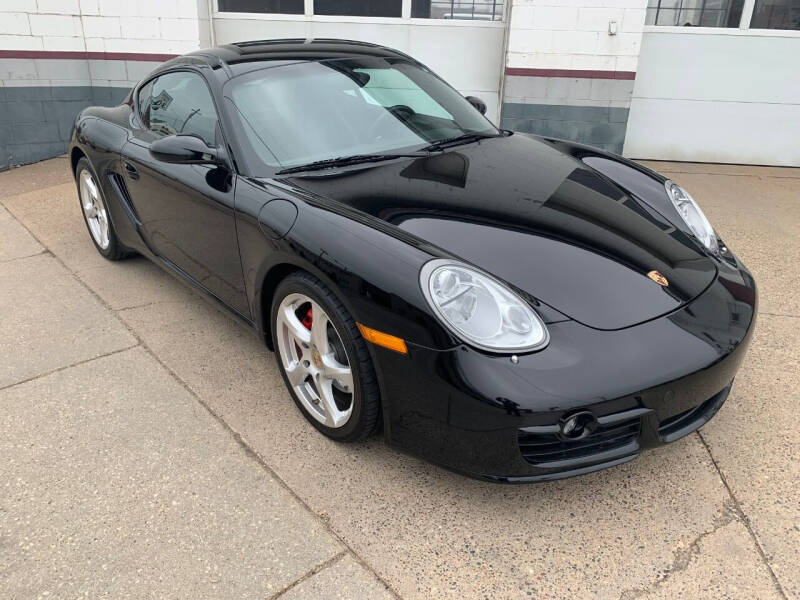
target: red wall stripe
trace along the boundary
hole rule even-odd
[[[0,50],[0,59],[4,58],[29,59],[65,59],[118,60],[143,61],[162,62],[173,58],[178,55],[170,54],[131,53],[115,52],[62,51],[42,51],[36,50],[32,51],[16,50]]]
[[[573,78],[608,79],[625,80],[634,80],[637,73],[628,71],[581,70],[565,69],[547,69],[525,68],[506,67],[505,72],[506,75],[511,75],[533,77],[550,77]]]

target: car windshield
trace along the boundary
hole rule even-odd
[[[368,154],[387,154],[419,150],[433,143],[465,135],[492,136],[500,134],[464,97],[425,68],[408,60],[371,57],[296,63],[263,69],[233,78],[226,87],[225,96],[235,107],[234,116],[240,123],[253,155],[265,166],[282,168],[340,157]]]

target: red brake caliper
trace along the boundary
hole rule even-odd
[[[313,308],[309,307],[307,312],[303,318],[302,317],[301,323],[309,330],[311,330],[313,319],[312,309]]]

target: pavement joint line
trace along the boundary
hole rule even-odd
[[[288,485],[266,461],[262,455],[249,445],[245,438],[217,413],[184,381],[167,365],[160,358],[144,341],[140,340],[142,346],[180,385],[186,389],[205,410],[228,432],[236,443],[242,448],[246,455],[255,461],[318,521],[322,523],[325,530],[345,548],[345,552],[349,552],[357,562],[373,575],[396,599],[403,600],[398,592],[368,563],[334,530],[329,521],[316,512],[295,490]],[[123,323],[136,338],[140,339],[132,328],[120,318]]]
[[[318,573],[332,566],[350,553],[347,549],[345,549],[329,559],[317,565],[302,576],[275,593],[267,597],[267,600],[275,600],[283,596],[292,589],[309,579]]]
[[[141,344],[137,342],[136,344],[100,355],[81,360],[74,363],[56,368],[4,386],[0,387],[0,392],[40,379],[62,371],[88,363],[97,360],[115,355],[139,347]]]
[[[685,547],[681,547],[674,550],[672,560],[663,572],[663,576],[655,580],[648,588],[635,588],[626,590],[620,595],[620,600],[634,600],[652,592],[659,588],[676,574],[686,571],[691,565],[693,558],[700,555],[700,543],[707,537],[712,535],[734,522],[742,522],[741,516],[737,511],[733,499],[723,502],[723,511],[719,516],[714,518],[712,528],[699,534]]]
[[[771,316],[789,318],[800,318],[800,315],[790,314],[775,313],[765,312],[761,312],[761,311],[758,313],[760,317],[761,315]]]
[[[8,259],[0,260],[0,264],[5,264],[10,263],[16,261],[43,255],[51,253],[45,249],[40,252],[28,255],[16,257]]]
[[[701,164],[692,162],[681,163],[666,161],[670,166],[658,169],[651,169],[660,173],[675,173],[704,175],[743,176],[765,178],[790,179],[800,179],[800,168],[796,167],[786,167],[763,165],[746,165],[734,163],[716,163],[720,168],[744,166],[759,169],[771,169],[779,168],[786,169],[787,174],[782,174],[774,173],[770,174],[762,173],[751,174],[741,173],[724,173],[708,171],[697,171],[687,170],[684,165]],[[654,163],[662,163],[663,161],[648,159],[630,159],[637,163],[649,162]]]
[[[740,173],[723,173],[705,172],[689,171],[670,169],[665,169],[657,171],[662,174],[698,175],[702,175],[724,177],[756,177],[759,179],[800,179],[800,175],[773,175],[763,174],[755,175]]]
[[[733,177],[753,177],[753,175],[744,174],[728,173],[699,172],[693,171],[671,170],[660,170],[659,173],[664,174],[670,175],[674,174],[687,175],[705,175],[710,176]],[[781,177],[784,178],[792,178],[790,177]],[[759,178],[764,176],[758,176]]]
[[[236,443],[242,448],[246,455],[252,459],[258,464],[272,477],[302,506],[318,521],[321,522],[326,531],[333,537],[346,549],[342,552],[349,552],[357,562],[373,575],[396,599],[402,600],[398,592],[368,563],[335,531],[328,521],[319,514],[288,485],[255,449],[251,447],[243,436],[237,431],[215,411],[182,379],[141,339],[133,328],[113,311],[119,320],[140,343],[141,345],[169,374],[181,386],[228,432]]]
[[[758,552],[771,577],[773,584],[781,598],[788,600],[788,597],[775,573],[757,536],[753,529],[749,518],[744,511],[739,501],[735,495],[713,454],[709,445],[702,434],[699,430],[695,432],[707,451],[717,473],[728,493],[733,503],[733,508],[737,514],[739,519],[746,528],[753,541]]]
[[[156,301],[146,302],[141,304],[137,304],[129,306],[125,306],[114,309],[113,308],[114,312],[120,313],[129,311],[148,307],[163,304],[187,304],[187,302],[182,300],[154,300]],[[76,274],[76,277],[80,278],[79,275]]]
[[[76,272],[68,267],[60,258],[49,250],[48,246],[39,239],[25,224],[12,214],[12,216],[41,246],[45,248],[64,269],[105,308],[115,317],[138,342],[134,347],[140,346],[180,385],[226,430],[230,433],[234,441],[244,450],[245,454],[254,460],[318,521],[322,523],[324,529],[348,551],[358,563],[373,575],[390,593],[395,599],[402,600],[400,594],[367,562],[334,530],[329,521],[323,518],[287,484],[256,450],[252,448],[242,436],[207,404],[196,392],[167,365],[161,359],[126,321],[110,305],[82,280],[78,276]]]

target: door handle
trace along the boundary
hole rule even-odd
[[[126,172],[131,179],[138,179],[139,175],[138,171],[134,165],[127,161],[122,161]]]

